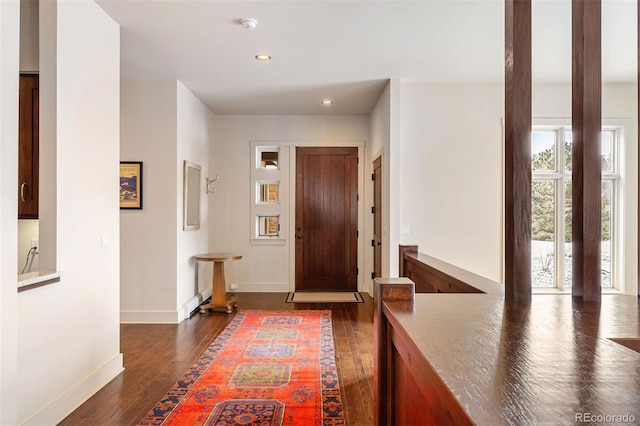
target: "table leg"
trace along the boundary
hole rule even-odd
[[[216,310],[220,311],[221,310],[231,313],[234,307],[236,307],[238,299],[234,297],[230,298],[227,298],[224,269],[224,262],[214,262],[214,267],[212,285],[212,298],[210,303],[200,307],[200,312],[203,313],[208,309]]]

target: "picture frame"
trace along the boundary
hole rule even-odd
[[[120,161],[120,209],[143,209],[143,161]]]

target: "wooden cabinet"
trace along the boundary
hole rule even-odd
[[[18,219],[38,219],[39,153],[39,76],[32,74],[21,74],[19,90],[19,160],[18,183]]]

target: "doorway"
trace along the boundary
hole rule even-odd
[[[357,291],[358,193],[358,147],[297,147],[296,152],[295,261],[295,282],[296,291]]]
[[[372,174],[374,194],[373,199],[374,201],[372,210],[373,214],[373,238],[372,242],[373,250],[373,277],[371,278],[381,277],[382,273],[381,269],[382,259],[382,157],[380,156],[375,159],[373,163],[373,174]]]

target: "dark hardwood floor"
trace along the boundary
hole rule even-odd
[[[122,324],[121,329],[121,350],[124,356],[125,371],[118,376],[60,423],[62,425],[136,425],[187,370],[236,314],[208,313],[203,315],[197,314],[177,325],[151,324]],[[301,304],[285,303],[286,293],[239,293],[238,309],[273,309],[277,310],[330,309],[332,313],[336,358],[343,394],[343,407],[347,424],[356,426],[373,424],[373,303],[370,295],[362,293],[365,303],[341,303]]]

